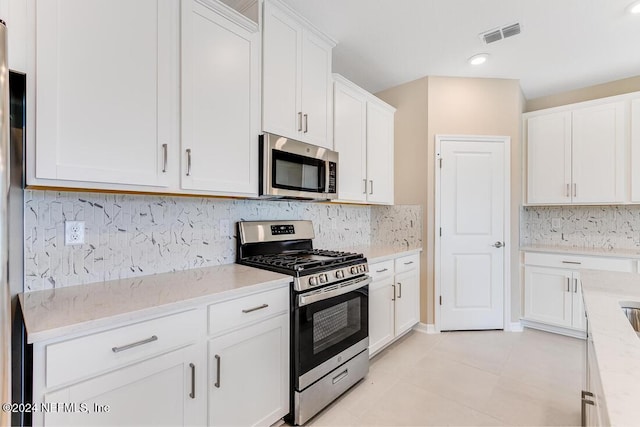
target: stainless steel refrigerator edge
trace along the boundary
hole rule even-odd
[[[7,32],[5,23],[0,21],[0,278],[1,282],[0,289],[0,344],[0,357],[2,377],[2,387],[0,391],[0,403],[11,403],[11,304],[8,273],[8,213],[9,189],[9,80],[7,57]],[[0,425],[11,425],[10,412],[2,410],[0,414]]]

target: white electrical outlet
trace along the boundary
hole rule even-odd
[[[84,221],[65,221],[65,245],[79,245],[84,244],[85,232],[85,225]]]
[[[223,237],[229,237],[230,235],[230,224],[228,219],[221,219],[219,225],[220,231],[220,235]]]

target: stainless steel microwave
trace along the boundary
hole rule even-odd
[[[322,200],[328,200],[337,198],[337,185],[338,153],[328,149],[269,133],[260,136],[260,196],[272,198],[288,198]]]

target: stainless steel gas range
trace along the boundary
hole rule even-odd
[[[361,254],[313,249],[312,240],[315,236],[311,221],[253,221],[238,223],[238,244],[237,259],[238,263],[291,275],[292,279],[290,296],[291,318],[291,386],[290,413],[287,420],[297,425],[304,423],[365,376],[369,368],[368,345],[368,286],[371,281],[366,258]]]

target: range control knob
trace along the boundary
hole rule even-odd
[[[326,274],[322,274],[319,276],[320,282],[321,283],[326,283],[328,279],[327,275]]]
[[[309,285],[311,286],[315,286],[317,285],[317,281],[316,277],[310,277],[308,281]]]
[[[364,265],[359,265],[358,268],[359,272],[365,272],[365,270],[366,270]]]
[[[344,277],[344,272],[341,270],[337,270],[335,274],[336,278],[341,279]]]
[[[358,269],[357,266],[355,266],[351,267],[351,271],[350,269],[351,274],[356,274],[358,273]]]

